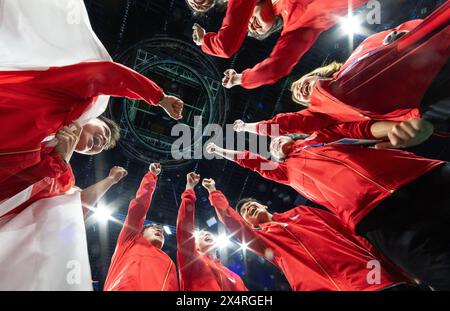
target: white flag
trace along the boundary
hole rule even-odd
[[[84,221],[81,205],[80,192],[62,195],[37,201],[18,214],[9,219],[6,223],[0,224],[0,290],[29,290],[38,291],[42,290],[53,291],[92,291],[92,283]]]

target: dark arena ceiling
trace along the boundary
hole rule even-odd
[[[240,51],[230,59],[222,59],[205,55],[192,41],[192,24],[198,23],[211,32],[219,28],[225,12],[224,8],[215,8],[203,16],[192,14],[183,0],[85,0],[94,30],[115,60],[132,68],[149,77],[165,89],[168,94],[178,96],[186,102],[183,120],[172,121],[158,109],[148,109],[143,103],[124,99],[113,99],[108,112],[121,126],[123,139],[117,148],[92,157],[76,155],[72,161],[78,187],[83,188],[106,176],[113,165],[123,166],[129,173],[127,177],[109,191],[102,202],[114,210],[114,217],[122,220],[143,176],[147,172],[149,162],[161,162],[163,168],[147,219],[170,227],[174,231],[180,198],[186,183],[186,174],[194,169],[204,177],[214,177],[218,188],[226,194],[233,205],[241,198],[251,196],[267,204],[273,212],[285,211],[299,204],[310,204],[290,188],[266,180],[256,174],[225,160],[173,160],[170,153],[172,143],[176,138],[171,135],[171,128],[178,123],[184,124],[193,129],[196,122],[200,120],[204,126],[211,123],[230,124],[237,119],[252,122],[270,118],[280,112],[296,111],[302,108],[292,102],[289,88],[292,81],[324,63],[333,60],[341,61],[346,59],[353,48],[367,36],[358,35],[351,41],[338,25],[323,33],[313,47],[302,59],[289,76],[272,85],[249,90],[238,87],[226,90],[220,84],[224,70],[235,67],[238,71],[253,66],[269,54],[277,38],[277,34],[262,42],[247,38]],[[241,275],[248,288],[252,290],[289,290],[289,286],[282,274],[269,263],[249,252],[245,256],[232,245],[221,254],[222,261],[235,272]],[[88,220],[87,229],[91,266],[96,289],[102,289],[121,225],[113,222],[104,224]],[[369,34],[390,28],[410,19],[423,18],[441,4],[444,0],[382,0],[381,25],[363,25]],[[196,219],[199,228],[208,228],[213,232],[222,232],[223,228],[210,219],[216,215],[209,203],[206,191],[199,187],[197,191]],[[175,260],[176,249],[175,235],[166,235],[165,251]],[[190,149],[203,143],[208,137],[192,137]]]

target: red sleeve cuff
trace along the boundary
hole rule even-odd
[[[158,178],[157,176],[150,171],[146,173],[146,177],[148,180],[152,180],[156,182]]]
[[[224,194],[220,191],[219,190],[215,190],[209,194],[209,199],[211,203],[214,207],[219,208],[224,206],[228,207],[229,204],[227,199]]]
[[[371,129],[372,125],[378,121],[373,120],[369,120],[371,121],[368,121],[363,124],[362,125],[360,129],[362,135],[368,139],[376,139],[373,135]]]
[[[203,40],[201,47],[201,49],[204,53],[212,55],[214,55],[214,54],[210,46],[210,38],[217,34],[213,32],[209,32],[204,35]]]
[[[248,79],[248,75],[250,71],[250,69],[245,69],[247,70],[242,71],[241,82],[241,87],[248,89],[256,88],[249,83]]]
[[[165,94],[163,89],[162,88],[158,86],[158,90],[157,88],[156,92],[155,101],[154,99],[153,103],[155,106],[159,105],[159,104],[163,99],[164,94]]]
[[[224,196],[222,192],[218,190],[216,190],[212,191],[209,195],[209,197],[210,199],[217,196],[222,196],[222,197]]]
[[[196,195],[194,190],[192,189],[187,189],[183,192],[182,197],[182,199],[185,200],[195,201],[196,199]]]
[[[62,158],[60,154],[53,150],[52,153],[52,155],[55,161],[55,164],[58,165],[63,172],[67,171],[69,164]]]

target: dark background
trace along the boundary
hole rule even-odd
[[[268,119],[278,113],[298,110],[302,108],[291,101],[290,85],[295,79],[326,62],[334,60],[344,61],[353,48],[369,34],[393,27],[407,20],[425,17],[445,1],[441,0],[397,0],[393,1],[381,1],[381,25],[364,25],[367,31],[366,35],[355,35],[353,45],[338,25],[324,32],[314,46],[302,59],[291,74],[273,85],[251,90],[235,87],[230,90],[223,90],[224,101],[217,111],[221,120],[229,124],[238,118],[250,122]],[[197,22],[210,32],[219,29],[226,8],[215,8],[203,16],[192,14],[183,0],[85,0],[94,30],[114,59],[119,61],[128,48],[141,42],[161,35],[180,40],[200,51],[191,41],[193,23]],[[285,211],[299,204],[310,204],[290,188],[264,179],[258,175],[225,160],[191,160],[176,166],[168,164],[165,168],[166,157],[151,150],[143,150],[146,156],[163,162],[163,169],[147,218],[158,223],[170,226],[174,230],[180,197],[186,184],[185,175],[194,169],[204,177],[214,177],[218,189],[222,190],[232,204],[245,197],[251,196],[268,205],[273,213]],[[118,165],[125,167],[130,174],[108,192],[102,203],[114,210],[113,216],[121,221],[127,213],[128,203],[135,193],[142,177],[148,171],[148,164],[126,152],[127,145],[123,143],[116,148],[93,157],[76,155],[72,161],[78,187],[86,187],[107,176],[111,166]],[[244,255],[233,246],[221,253],[222,261],[234,271],[242,276],[245,283],[250,290],[289,290],[289,286],[282,274],[268,262],[250,253]],[[121,225],[111,221],[106,224],[97,223],[92,216],[87,222],[87,231],[92,273],[96,290],[102,288]],[[206,56],[220,74],[228,68],[234,68],[239,72],[254,65],[268,56],[278,36],[277,34],[262,42],[247,38],[239,52],[229,60]],[[208,229],[215,233],[224,230],[219,224],[208,227],[205,221],[216,215],[208,201],[206,191],[199,187],[197,193],[196,217],[199,229]],[[165,251],[175,260],[175,235],[166,235]]]

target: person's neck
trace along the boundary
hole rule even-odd
[[[151,241],[150,244],[159,249],[162,249],[162,243],[155,241]]]
[[[272,222],[273,216],[271,213],[267,213],[267,217],[266,220],[258,224],[259,225],[267,223]]]
[[[286,143],[285,152],[283,152],[287,155],[286,156],[290,154],[293,150],[294,149],[295,141],[293,140],[289,141],[291,142]]]

